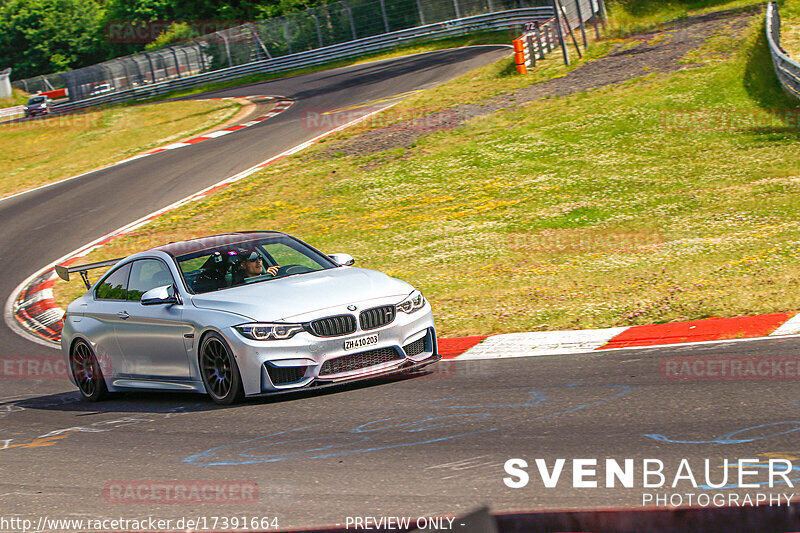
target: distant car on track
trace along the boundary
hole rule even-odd
[[[108,83],[104,83],[93,87],[92,92],[91,90],[90,96],[97,96],[109,93],[114,91],[114,87]]]
[[[407,283],[373,270],[351,267],[354,261],[348,254],[327,255],[284,233],[263,231],[232,233],[168,244],[121,259],[74,267],[56,266],[57,274],[68,281],[70,273],[80,272],[89,291],[69,305],[64,317],[61,344],[70,369],[70,378],[87,401],[98,401],[110,391],[141,389],[207,392],[216,403],[231,404],[248,397],[322,386],[424,367],[440,359],[431,307],[422,294]],[[115,265],[91,288],[86,274],[89,270]]]
[[[30,98],[24,108],[25,117],[32,117],[38,115],[45,115],[49,114],[52,101],[46,96],[42,95],[38,95]]]

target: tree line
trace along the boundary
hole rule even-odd
[[[1,0],[0,5],[0,70],[11,66],[13,79],[19,79],[82,67],[143,50],[149,45],[152,47],[191,37],[191,21],[206,21],[222,27],[228,20],[232,26],[246,21],[261,20],[324,4],[323,0],[49,0]],[[174,25],[166,27],[160,35],[154,35],[155,43],[149,43],[138,34],[139,38],[131,39],[125,37],[130,28],[141,28],[158,21],[175,21]]]

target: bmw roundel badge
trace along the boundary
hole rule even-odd
[[[347,308],[350,311],[355,311],[357,310],[357,306],[353,305],[348,305]]]

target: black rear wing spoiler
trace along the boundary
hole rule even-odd
[[[83,265],[69,267],[61,265],[57,265],[54,267],[57,274],[60,278],[66,281],[70,281],[70,274],[76,272],[80,273],[81,278],[86,286],[87,290],[91,287],[88,277],[87,271],[91,270],[115,265],[118,262],[125,258],[118,258],[109,260]]]

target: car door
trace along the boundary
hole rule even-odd
[[[92,345],[103,373],[107,378],[128,372],[128,366],[125,360],[116,335],[116,324],[122,320],[127,303],[127,286],[131,265],[128,263],[112,271],[100,281],[94,291],[94,301],[87,308],[84,315],[85,332]]]
[[[116,323],[117,338],[131,374],[136,378],[145,379],[186,380],[190,378],[189,354],[184,343],[184,336],[193,333],[193,328],[182,320],[183,304],[172,304],[142,305],[141,296],[150,289],[167,285],[176,285],[173,277],[166,263],[160,259],[150,258],[133,261],[131,268],[124,312],[127,316]]]

